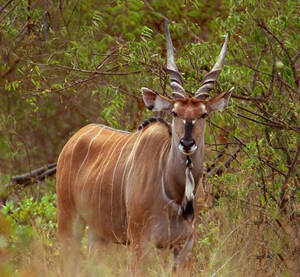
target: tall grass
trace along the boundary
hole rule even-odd
[[[221,182],[225,184],[218,200],[214,199],[212,194],[207,194],[205,200],[201,202],[200,212],[197,216],[197,241],[190,259],[185,270],[185,276],[259,276],[297,276],[299,268],[296,251],[299,246],[296,230],[288,219],[280,221],[286,224],[279,226],[275,218],[278,218],[278,211],[275,206],[266,208],[261,204],[258,193],[249,189],[245,196],[243,188],[251,186],[251,180],[246,178],[245,173],[240,172],[233,194],[233,187],[226,187],[226,175],[212,179],[208,185],[216,186]],[[57,238],[56,211],[56,198],[53,192],[55,184],[47,180],[44,186],[49,188],[41,190],[38,199],[33,199],[31,189],[11,193],[11,198],[2,208],[0,218],[0,277],[21,276],[50,276],[56,277],[64,275],[62,264],[68,257],[62,257]],[[81,254],[75,264],[69,272],[72,277],[79,276],[131,276],[131,267],[132,253],[128,247],[120,245],[109,245],[95,247],[92,251],[88,251],[86,235],[81,244]],[[149,250],[144,260],[143,270],[146,276],[172,276],[172,255],[164,253],[153,248]]]

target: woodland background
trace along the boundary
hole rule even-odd
[[[166,70],[166,52],[162,14],[169,19],[170,30],[176,50],[177,64],[183,74],[186,91],[193,92],[199,87],[201,79],[214,63],[227,31],[230,36],[229,48],[224,67],[213,95],[235,86],[233,97],[225,112],[209,116],[206,136],[206,164],[211,167],[218,154],[224,152],[224,158],[216,164],[217,172],[206,179],[204,197],[197,199],[201,207],[200,222],[196,229],[198,237],[190,270],[192,276],[295,276],[300,273],[299,262],[299,188],[300,174],[299,157],[300,147],[299,32],[300,26],[298,1],[212,0],[151,1],[131,0],[124,1],[62,0],[0,0],[0,196],[1,200],[0,223],[0,276],[60,276],[59,255],[57,240],[55,178],[51,177],[41,181],[16,185],[10,177],[56,161],[64,144],[77,129],[90,122],[104,123],[109,126],[132,131],[151,114],[142,103],[140,88],[146,86],[164,94],[170,92]],[[79,276],[123,276],[128,270],[128,253],[117,250],[110,255],[104,255],[100,261],[84,258]],[[171,269],[161,264],[158,252],[149,267],[149,276],[169,276]],[[236,157],[226,169],[226,162],[238,151]],[[83,251],[87,247],[83,241]]]

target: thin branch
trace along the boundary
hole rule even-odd
[[[267,95],[273,95],[273,90],[274,86],[275,74],[276,76],[278,75],[277,71],[276,60],[276,56],[271,42],[268,36],[269,35],[266,35],[269,45],[273,59],[273,61],[272,76],[270,82],[269,81],[268,93]]]
[[[292,190],[290,200],[291,215],[290,216],[291,220],[293,220],[294,221],[295,229],[296,238],[298,239],[299,233],[299,228],[297,218],[297,206],[295,204],[295,200],[296,188]]]
[[[234,112],[232,113],[238,116],[253,122],[263,125],[279,129],[292,130],[298,133],[300,133],[300,127],[296,126],[282,125],[284,124],[278,123],[268,123],[260,121],[257,120],[241,114],[239,113]]]
[[[63,2],[63,0],[59,0],[59,9],[60,15],[64,24],[64,26],[66,29],[69,39],[71,39],[71,35],[69,30],[68,25],[64,16],[63,5],[64,0]]]
[[[243,96],[232,93],[232,97],[238,99],[249,101],[258,101],[265,102],[266,100],[266,98],[260,97],[253,97]]]
[[[43,25],[44,33],[44,40],[46,41],[48,38],[48,0],[43,0],[44,17],[44,27]]]
[[[292,59],[294,63],[296,63],[298,58],[300,57],[300,51],[296,52],[298,53],[292,58],[294,59]]]
[[[52,93],[58,93],[67,89],[74,87],[78,85],[81,85],[85,83],[93,80],[99,77],[99,76],[108,75],[112,75],[110,76],[117,75],[124,75],[137,74],[143,72],[147,72],[145,71],[133,71],[131,72],[97,72],[97,74],[93,74],[92,76],[82,80],[78,80],[70,84],[66,85],[61,88],[57,89],[47,89]],[[40,93],[40,91],[44,91],[46,89],[41,89],[41,90],[36,92],[34,95],[39,95]]]
[[[255,69],[256,68],[250,65],[245,64],[237,61],[238,64],[242,66],[244,66],[251,69],[252,70],[270,77],[274,76],[273,75],[273,74],[259,70]],[[276,79],[279,81],[294,92],[298,94],[297,89],[296,89],[287,83],[277,74]]]
[[[270,122],[271,123],[280,125],[280,124],[284,125],[286,123],[282,122],[278,122],[274,121],[269,118],[267,118],[267,117],[260,114],[254,112],[241,106],[237,105],[236,106],[237,108],[244,111],[256,116],[257,116],[265,120]],[[270,117],[272,116],[270,115],[269,115]]]
[[[298,78],[296,70],[294,61],[290,55],[290,54],[285,46],[282,41],[280,41],[274,33],[270,31],[263,21],[262,20],[258,20],[260,21],[257,21],[257,25],[263,29],[275,39],[278,43],[282,49],[285,53],[289,61],[292,71],[295,83],[297,87],[298,89],[299,87],[299,78]]]
[[[237,251],[223,263],[223,265],[218,268],[214,273],[210,275],[210,277],[214,277],[217,276],[218,272],[222,270],[235,256],[241,252],[241,250],[247,247],[249,243],[249,241],[247,241],[243,247],[242,247]]]
[[[279,74],[277,74],[276,80],[280,81],[282,84],[290,89],[294,92],[297,93],[297,90],[281,78]]]
[[[117,53],[119,49],[117,48],[113,50],[112,51],[111,53],[106,55],[99,65],[96,67],[96,71],[100,70],[108,61],[111,57],[116,55],[116,51]]]
[[[288,167],[288,172],[286,175],[285,181],[282,187],[281,194],[281,201],[280,208],[284,210],[285,204],[287,201],[286,196],[286,192],[288,185],[289,180],[292,173],[295,168],[295,166],[297,162],[300,152],[300,138],[298,138],[298,143],[297,141],[298,146],[297,147],[297,151],[292,162]]]
[[[12,65],[4,72],[0,74],[1,78],[4,78],[5,77],[15,70],[16,67],[20,60],[21,59],[17,58],[12,62]]]
[[[224,171],[227,167],[228,169],[230,165],[237,157],[237,153],[239,153],[241,149],[239,147],[226,161],[224,164],[216,168],[216,167],[211,169],[211,170],[207,172],[207,177],[205,178],[208,178],[214,175],[219,175],[223,174]]]
[[[77,0],[75,4],[76,5],[74,5],[68,20],[66,20],[66,27],[69,27],[72,17],[77,8],[77,7],[80,2],[80,0]]]
[[[261,176],[263,192],[264,196],[265,202],[263,206],[265,207],[266,203],[267,205],[268,200],[266,192],[267,192],[265,179],[264,175],[264,171],[262,166],[259,166],[259,168]],[[258,141],[257,136],[255,136],[256,145],[258,156],[258,158],[260,162],[261,165],[262,163],[261,152]]]
[[[206,169],[207,173],[208,173],[215,168],[215,166],[218,160],[219,160],[223,157],[225,153],[225,148],[228,146],[226,145],[224,149],[221,151],[217,151],[220,153],[217,156],[210,165],[207,165],[207,171]],[[218,150],[213,150],[216,151]]]
[[[17,1],[11,8],[11,9],[4,14],[0,19],[0,25],[2,24],[2,20],[3,22],[4,20],[17,6],[21,3],[23,2],[21,1]]]
[[[280,124],[267,123],[265,122],[259,121],[255,119],[249,117],[241,114],[239,113],[234,112],[234,115],[236,115],[243,118],[254,122],[259,124],[271,127],[278,128],[283,128],[285,127]]]
[[[147,8],[149,9],[155,14],[161,18],[165,20],[169,21],[168,18],[159,12],[155,11],[155,10],[147,0],[143,0],[144,3]]]
[[[215,123],[208,119],[207,121],[214,127],[215,127],[228,133],[229,131],[219,126]],[[231,136],[237,141],[238,141],[238,142],[241,146],[246,147],[246,144],[241,141],[240,139],[235,136]]]
[[[27,34],[30,34],[32,29],[31,24],[32,20],[31,19],[31,9],[32,11],[31,6],[31,0],[27,0]]]
[[[67,89],[74,87],[78,85],[80,85],[95,79],[99,77],[101,75],[96,75],[82,80],[78,80],[72,83],[65,86],[65,84],[62,88],[56,89],[50,89],[48,90],[52,93],[58,93]],[[37,91],[32,95],[36,96],[40,95],[41,91],[43,91],[46,89],[42,89],[39,91]]]
[[[37,181],[40,181],[51,175],[55,174],[56,170],[56,163],[53,163],[34,170],[32,170],[26,173],[20,175],[12,176],[10,182],[8,186],[13,186],[11,185],[19,184],[25,186]]]
[[[121,92],[121,93],[134,98],[137,100],[142,100],[142,97],[137,95],[135,95],[131,93],[130,93],[126,90],[120,86],[116,86],[110,85],[112,88],[116,89]]]
[[[267,160],[265,160],[261,158],[261,162],[262,162],[275,171],[281,175],[285,177],[287,176],[287,174],[278,169],[274,166]]]
[[[262,49],[261,53],[255,67],[256,70],[254,72],[252,81],[251,86],[251,90],[254,90],[257,78],[257,71],[259,68],[263,55],[265,54],[266,48]]]
[[[147,72],[141,70],[125,72],[110,72],[108,71],[104,72],[98,71],[88,70],[77,68],[61,65],[43,64],[37,63],[33,63],[33,64],[41,66],[45,66],[58,68],[66,70],[74,71],[96,75],[125,75],[138,74],[142,72]]]
[[[15,0],[8,0],[0,9],[0,15],[4,9],[12,2]]]
[[[252,66],[248,64],[243,63],[239,61],[237,61],[238,64],[242,66],[244,66],[251,69],[256,72],[267,76],[272,77],[272,74],[264,71],[259,70]]]

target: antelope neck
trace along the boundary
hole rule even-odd
[[[187,179],[187,175],[189,175],[189,180],[191,177],[196,180],[196,185],[201,176],[202,172],[203,163],[204,147],[204,131],[202,134],[198,134],[197,138],[198,142],[197,144],[198,148],[192,155],[188,156],[182,154],[178,149],[179,139],[173,129],[171,140],[170,143],[170,147],[166,154],[165,158],[163,174],[163,182],[165,193],[168,197],[169,200],[178,205],[182,205],[185,196],[185,192]],[[187,173],[187,157],[191,160],[194,166],[193,168],[189,168]]]
[[[163,173],[163,180],[165,192],[168,198],[179,205],[181,205],[184,197],[185,192],[186,178],[186,173],[187,165],[191,164],[186,161],[192,161],[193,157],[184,155],[178,150],[177,143],[172,143],[169,154],[166,159],[165,166]]]
[[[194,215],[194,206],[193,208],[194,192],[195,184],[194,179],[192,173],[193,164],[191,159],[189,155],[186,158],[185,181],[185,185],[184,194],[180,203],[180,204],[174,199],[170,198],[166,190],[166,185],[164,176],[165,172],[166,171],[163,171],[161,185],[162,183],[162,195],[165,201],[171,209],[178,217],[178,215],[182,215],[185,220],[188,220],[193,219]]]

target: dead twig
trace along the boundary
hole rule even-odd
[[[44,180],[47,177],[54,175],[56,172],[56,163],[51,163],[53,164],[46,165],[37,169],[32,170],[26,173],[14,176],[12,176],[10,182],[7,186],[13,186],[17,184],[24,186],[24,187],[30,184],[32,184],[38,181]]]
[[[39,91],[35,92],[36,93],[32,95],[39,95],[40,93],[40,91],[44,91],[47,90],[52,93],[58,93],[67,89],[69,89],[76,86],[81,85],[88,82],[93,80],[101,76],[110,75],[108,76],[120,75],[118,76],[134,74],[138,74],[142,72],[147,72],[145,71],[140,71],[122,72],[97,72],[96,70],[97,74],[92,74],[91,77],[81,80],[77,80],[72,83],[66,85],[65,84],[63,88],[55,89],[49,88],[51,89],[43,89]],[[90,73],[94,73],[92,70]],[[88,71],[87,73],[89,73]]]
[[[300,128],[297,126],[290,126],[288,125],[286,126],[282,124],[278,123],[268,123],[251,118],[247,116],[243,115],[239,113],[234,113],[236,112],[232,113],[235,115],[256,123],[267,126],[274,128],[288,130],[292,130],[298,133],[300,133]]]
[[[259,68],[262,58],[266,51],[266,48],[263,48],[260,55],[255,67],[256,70],[254,71],[253,78],[251,84],[251,90],[254,90],[256,84],[257,76],[257,71]]]
[[[300,138],[298,138],[298,143],[297,141],[298,146],[297,147],[297,151],[292,162],[288,167],[288,172],[285,177],[285,181],[282,187],[281,192],[281,201],[280,206],[281,210],[284,210],[287,202],[286,193],[288,186],[289,180],[292,173],[295,168],[295,166],[297,162],[300,152]]]
[[[299,79],[296,70],[294,61],[289,52],[281,40],[278,39],[276,35],[272,32],[271,31],[262,20],[258,20],[257,23],[257,25],[267,32],[269,34],[277,41],[281,48],[285,53],[289,61],[292,71],[295,83],[297,87],[298,89],[299,87]]]
[[[156,11],[147,0],[143,0],[144,3],[147,8],[149,9],[155,14],[165,20],[169,21],[167,17],[166,17],[162,14],[161,13]]]
[[[242,63],[238,61],[237,62],[238,64],[242,66],[244,66],[251,69],[252,70],[257,72],[258,73],[271,77],[273,76],[273,74],[259,70],[258,70],[254,67],[250,65]],[[282,83],[282,84],[290,89],[295,93],[298,93],[297,89],[296,89],[290,85],[286,82],[277,74],[276,79],[277,80]]]
[[[223,128],[219,126],[215,123],[208,119],[208,121],[207,119],[208,123],[212,125],[212,126],[217,128],[221,130],[226,132],[226,133],[230,132],[224,128]],[[241,141],[242,140],[236,137],[237,136],[232,136],[239,144],[240,145],[244,147],[247,147],[246,144]]]
[[[16,7],[21,3],[23,2],[21,1],[17,1],[11,8],[11,9],[4,14],[0,19],[0,26],[4,20],[7,16],[9,16],[10,13],[14,10],[15,10]]]
[[[1,76],[0,74],[1,78],[4,78],[5,77],[14,71],[17,65],[20,61],[19,57],[18,59],[17,57],[12,63],[12,64],[7,70],[2,73],[1,72]]]
[[[14,1],[15,0],[8,0],[0,9],[0,15],[3,11],[10,3]]]
[[[249,101],[257,101],[264,102],[268,99],[261,97],[257,97],[243,96],[232,93],[232,98],[233,98]]]
[[[87,70],[78,68],[68,67],[70,66],[59,65],[55,64],[55,65],[50,64],[46,64],[34,63],[35,65],[52,67],[67,70],[74,71],[96,75],[126,75],[137,74],[145,71],[140,70],[124,72],[114,72],[108,71],[102,72],[104,71],[100,71],[94,70],[96,71],[91,70]]]
[[[219,175],[223,174],[224,170],[227,168],[229,168],[230,164],[237,158],[237,154],[239,153],[241,149],[239,148],[225,161],[224,165],[222,165],[218,167],[214,167],[209,171],[208,171],[206,175],[206,179],[214,175]]]

